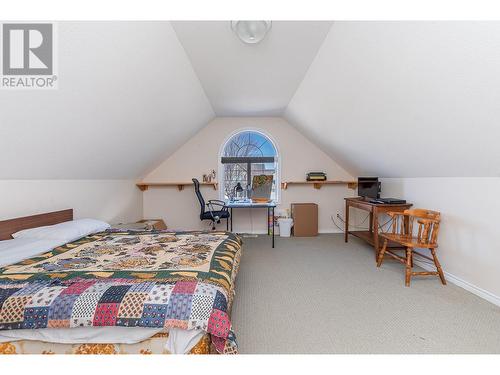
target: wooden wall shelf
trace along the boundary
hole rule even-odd
[[[177,186],[177,187],[179,191],[183,190],[185,185],[186,186],[193,185],[193,182],[154,182],[148,183],[144,182],[140,182],[135,185],[142,191],[148,190],[149,187],[168,187]],[[218,187],[218,182],[200,182],[200,185],[208,186],[212,186],[216,191]]]
[[[284,191],[285,190],[291,185],[314,185],[312,186],[316,189],[320,189],[323,185],[347,185],[348,188],[353,189],[353,190],[357,188],[357,182],[355,181],[286,181],[288,182],[283,182],[281,183],[281,187]]]
[[[287,181],[281,183],[281,187],[284,191],[291,185],[312,185],[316,189],[320,189],[324,185],[347,185],[348,188],[353,189],[357,188],[357,181]],[[194,184],[191,182],[153,182],[149,183],[145,182],[140,182],[135,185],[142,191],[148,190],[149,187],[169,187],[176,186],[179,191],[183,190],[185,186],[189,186]],[[218,182],[200,182],[200,185],[207,186],[212,186],[216,191],[218,187]]]

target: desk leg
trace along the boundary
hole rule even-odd
[[[345,240],[346,244],[348,242],[348,238],[349,222],[349,205],[347,201],[346,202],[346,207],[345,212],[346,210],[345,225]]]
[[[227,218],[226,221],[226,231],[229,231],[229,218]]]
[[[230,211],[230,224],[231,232],[233,232],[233,210],[231,206]]]
[[[276,247],[275,246],[275,209],[276,208],[272,207],[272,248]]]
[[[379,245],[378,226],[378,211],[376,207],[374,207],[373,216],[373,235],[374,243],[375,257],[376,262],[378,258],[379,249]]]
[[[271,207],[267,207],[267,215],[266,220],[267,234],[269,237],[270,233],[271,235],[269,225],[268,221],[271,213],[270,208]]]

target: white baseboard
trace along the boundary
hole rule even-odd
[[[444,273],[447,281],[448,281],[476,295],[500,307],[500,297],[490,292],[476,286],[456,276],[445,271]],[[435,271],[435,268],[431,265],[415,260],[415,264],[424,269],[428,271]]]

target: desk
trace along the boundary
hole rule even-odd
[[[230,219],[231,233],[233,230],[233,209],[243,208],[247,208],[251,209],[256,208],[267,208],[266,224],[267,230],[268,235],[270,235],[269,230],[269,226],[268,219],[271,213],[272,215],[272,248],[274,248],[275,234],[274,224],[275,218],[275,211],[276,203],[274,202],[263,203],[243,202],[233,201],[229,201],[226,205],[230,210]]]
[[[401,204],[384,204],[370,203],[371,198],[356,197],[358,198],[345,198],[346,206],[345,233],[345,242],[347,243],[349,234],[353,235],[364,240],[374,247],[375,255],[376,262],[380,248],[378,231],[379,221],[379,215],[386,213],[390,211],[395,212],[401,212],[409,208],[413,205],[409,203]],[[349,231],[349,210],[351,206],[369,212],[370,216],[369,231],[356,230],[354,231]],[[387,247],[397,248],[401,246],[394,243],[389,243]]]

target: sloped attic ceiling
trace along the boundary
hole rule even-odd
[[[18,91],[0,90],[0,179],[104,179],[137,178],[157,162],[170,154],[212,119],[214,113],[186,54],[169,22],[59,22],[58,26],[58,76],[59,88],[55,90],[30,90]]]
[[[325,21],[273,21],[271,30],[260,43],[252,45],[244,44],[231,29],[231,23],[227,21],[179,21],[172,24],[198,75],[215,111],[218,116],[280,116],[290,101],[333,23]]]
[[[500,176],[500,153],[496,137],[500,112],[500,22],[333,22],[274,22],[270,33],[260,45],[252,46],[243,45],[231,31],[228,21],[214,22],[174,22],[174,29],[170,22],[58,22],[59,89],[55,90],[0,91],[0,179],[99,179],[138,178],[170,155],[215,116],[212,106],[219,116],[276,115],[285,110],[285,118],[352,174],[404,177],[431,176]]]
[[[477,176],[500,176],[500,149],[498,142],[500,111],[500,22],[335,22],[303,81],[285,112],[287,119],[354,175],[377,175],[387,177]]]

